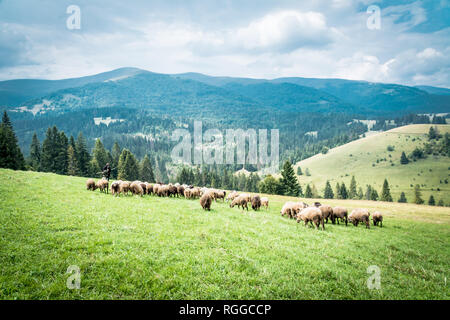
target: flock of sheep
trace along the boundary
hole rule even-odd
[[[316,201],[313,207],[303,202],[290,202],[285,203],[281,210],[281,216],[287,216],[298,221],[296,222],[304,221],[305,226],[309,223],[316,226],[318,230],[320,225],[324,231],[324,225],[330,219],[333,224],[341,222],[345,222],[346,227],[349,221],[350,222],[357,227],[359,223],[365,223],[366,228],[370,228],[370,213],[368,209],[360,208],[354,209],[348,216],[348,210],[343,207],[332,207],[328,205],[323,205]],[[374,226],[380,225],[382,228],[383,216],[381,212],[375,211],[372,216],[372,219]]]
[[[269,205],[269,201],[267,197],[261,197],[258,195],[251,195],[244,193],[240,194],[236,191],[233,191],[227,195],[225,190],[214,189],[205,187],[201,188],[178,183],[172,184],[163,184],[159,183],[151,184],[147,182],[135,181],[132,182],[119,180],[112,183],[110,189],[113,196],[127,195],[129,194],[142,196],[145,195],[155,195],[161,197],[184,197],[187,199],[200,199],[200,204],[203,209],[210,211],[212,202],[221,199],[230,203],[231,208],[236,207],[248,210],[248,204],[251,204],[252,209],[256,211],[263,207],[267,210]],[[361,208],[355,209],[348,216],[348,209],[341,207],[333,207],[315,202],[313,207],[303,202],[294,202],[290,201],[285,203],[281,210],[281,215],[297,220],[297,222],[304,221],[305,227],[309,223],[319,229],[320,225],[324,231],[324,224],[330,220],[333,224],[341,222],[345,222],[346,227],[349,221],[356,226],[360,223],[364,223],[366,228],[370,228],[370,212],[366,209]],[[99,188],[101,192],[107,193],[109,189],[109,182],[105,179],[101,179],[96,182],[92,179],[88,179],[86,185],[87,189],[93,191]],[[374,226],[380,225],[382,228],[383,216],[380,212],[376,211],[372,216]]]

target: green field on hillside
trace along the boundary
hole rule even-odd
[[[421,185],[422,197],[426,202],[430,195],[433,195],[437,203],[441,198],[446,205],[450,205],[450,184],[445,182],[446,178],[450,183],[450,157],[428,155],[426,159],[412,161],[406,165],[400,164],[400,158],[403,151],[408,155],[417,147],[423,147],[424,143],[428,141],[427,134],[431,125],[424,125],[420,124],[401,127],[369,136],[330,150],[327,154],[319,154],[297,163],[294,169],[300,166],[304,174],[299,177],[302,187],[309,183],[314,183],[321,196],[327,179],[329,180],[334,191],[336,183],[345,183],[348,189],[353,174],[358,184],[365,193],[367,183],[376,188],[380,195],[384,179],[388,179],[394,201],[398,200],[401,192],[405,192],[408,202],[412,202],[414,198],[413,188],[417,184]],[[450,131],[450,125],[432,125],[438,128],[440,135]],[[305,172],[307,167],[311,175],[306,177]],[[394,146],[394,151],[388,151],[388,146]]]
[[[332,205],[343,205],[349,208],[364,207],[381,210],[386,216],[383,228],[375,227],[369,228],[327,224],[325,231],[309,228],[280,216],[280,209],[284,202],[293,198],[270,195],[270,210],[243,212],[224,203],[213,203],[211,212],[202,211],[198,200],[132,196],[115,198],[110,195],[85,190],[85,178],[60,176],[53,174],[15,171],[0,169],[0,175],[0,299],[450,299],[450,293],[448,285],[450,253],[450,213],[448,208],[366,201],[334,200],[326,202]],[[66,273],[69,266],[79,266],[81,273],[81,289],[68,289],[65,284],[70,275]],[[380,268],[381,289],[368,289],[366,284],[369,277],[368,267],[374,265]]]

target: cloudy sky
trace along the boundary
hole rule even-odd
[[[450,0],[407,1],[345,0],[277,1],[247,0],[141,0],[118,1],[100,0],[0,0],[0,80],[19,78],[35,78],[56,79],[89,75],[121,67],[136,67],[163,73],[201,72],[205,74],[265,78],[292,76],[353,79],[414,85],[432,85],[450,88]],[[71,4],[80,7],[80,29],[71,29],[66,26],[75,23],[67,9]],[[376,13],[366,12],[372,4],[381,8],[379,28],[374,28],[377,24]]]

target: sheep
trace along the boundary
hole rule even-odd
[[[97,187],[96,188],[96,184],[94,180],[92,179],[88,179],[86,183],[86,187],[88,191],[89,190],[95,191]]]
[[[184,192],[185,188],[183,185],[179,185],[178,187],[177,185],[177,192],[178,196],[184,196]]]
[[[102,179],[98,180],[95,186],[96,186],[96,188],[100,189],[101,192],[105,192],[105,194],[108,190],[108,186],[109,184],[107,180],[105,179]]]
[[[381,227],[382,227],[383,221],[383,216],[381,212],[377,211],[375,211],[372,216],[373,224],[375,226],[377,226],[379,222],[380,226]]]
[[[296,218],[297,214],[303,209],[308,207],[308,204],[307,204],[303,202],[294,202],[294,206],[293,204],[291,211],[291,217],[289,218]]]
[[[200,188],[196,187],[194,187],[193,189],[192,187],[191,194],[191,198],[199,198],[200,196],[201,191]]]
[[[200,203],[203,209],[206,210],[210,211],[212,202],[212,197],[210,192],[206,192],[201,196],[200,201]]]
[[[184,195],[186,199],[190,199],[191,197],[191,191],[193,191],[189,188],[185,188],[184,193]]]
[[[239,196],[239,193],[236,191],[232,191],[226,198],[227,203],[228,201],[232,201],[237,197]]]
[[[367,209],[357,208],[359,209],[354,209],[349,216],[348,219],[354,226],[358,226],[359,222],[362,222],[366,224],[366,228],[370,229],[370,225],[369,221],[370,217],[370,213]]]
[[[140,186],[142,187],[143,191],[144,196],[146,193],[147,195],[147,184],[144,182],[140,182]]]
[[[234,199],[230,205],[230,208],[232,208],[236,205],[239,207],[237,208],[242,208],[243,211],[245,207],[246,208],[248,212],[247,198],[242,196],[238,196],[238,197]]]
[[[224,190],[218,190],[217,192],[216,199],[222,199],[224,203],[225,201],[226,191]]]
[[[140,195],[142,197],[144,193],[144,191],[142,187],[140,182],[139,181],[135,181],[131,183],[130,187],[130,191],[135,195]]]
[[[266,208],[267,211],[269,204],[269,199],[266,197],[261,197],[261,206],[267,207]]]
[[[259,195],[256,195],[251,198],[251,203],[252,209],[256,211],[260,209],[261,205],[261,199]]]
[[[244,194],[239,195],[243,197],[246,198],[247,202],[251,202],[251,195],[247,194],[244,193]]]
[[[119,194],[120,184],[123,181],[119,180],[118,181],[114,181],[111,185],[111,193],[113,196],[117,196]]]
[[[159,187],[160,189],[161,185],[157,183],[153,185],[153,190],[152,190],[154,195],[158,195]]]
[[[309,221],[313,226],[313,221],[315,225],[318,230],[320,224],[322,226],[322,230],[325,230],[324,224],[324,220],[322,215],[322,211],[319,208],[315,207],[307,207],[302,210],[297,216],[297,223],[299,223],[302,219],[304,222],[304,224],[306,227]]]
[[[167,196],[175,196],[173,197],[177,196],[177,187],[171,184],[170,183],[167,187]]]
[[[158,193],[156,194],[160,197],[165,197],[169,196],[169,186],[167,185],[163,185],[158,188]]]
[[[128,194],[129,188],[130,188],[130,184],[126,181],[122,181],[119,186],[119,191],[118,195],[120,196],[120,194],[125,193],[123,194]]]
[[[334,225],[336,220],[339,225],[339,220],[345,221],[345,224],[347,227],[348,223],[348,211],[346,208],[337,206],[333,208],[331,219]]]
[[[146,188],[146,194],[151,195],[153,192],[153,185],[149,183],[145,182]]]
[[[287,215],[289,217],[293,217],[294,213],[292,211],[294,210],[293,207],[295,204],[295,202],[289,201],[284,204],[280,212],[281,214],[281,216],[283,216]]]
[[[333,210],[331,206],[327,205],[320,205],[318,208],[321,210],[323,218],[324,218],[326,223],[328,223],[328,222],[329,217],[332,221],[333,219]]]

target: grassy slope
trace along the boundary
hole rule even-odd
[[[307,228],[279,215],[279,210],[288,197],[270,196],[271,206],[270,211],[244,212],[221,203],[214,203],[212,212],[203,212],[197,200],[159,198],[151,196],[114,198],[110,195],[85,190],[85,179],[44,173],[18,172],[1,169],[0,174],[0,293],[0,299],[178,299],[356,299],[450,299],[450,294],[446,280],[449,268],[450,213],[447,208],[363,201],[329,201],[331,205],[339,204],[351,207],[362,206],[381,209],[386,213],[385,227],[366,229],[360,226],[326,225],[325,232]],[[66,289],[68,265],[78,265],[81,269],[81,290]],[[381,267],[381,290],[369,290],[366,285],[368,275],[366,271],[371,264]]]
[[[412,202],[414,198],[412,185],[421,184],[423,199],[427,201],[431,193],[437,201],[442,198],[446,204],[450,204],[450,184],[445,184],[443,180],[450,177],[450,162],[448,157],[429,156],[425,159],[411,162],[407,165],[400,165],[400,157],[403,150],[407,154],[412,152],[416,146],[422,146],[427,140],[426,135],[431,125],[409,125],[363,138],[330,150],[326,155],[320,154],[297,163],[294,167],[301,166],[303,174],[308,167],[312,176],[301,175],[300,180],[301,184],[314,183],[322,196],[326,180],[330,180],[333,190],[337,182],[344,182],[349,187],[351,176],[355,175],[358,186],[362,186],[364,192],[368,183],[374,186],[380,194],[384,178],[388,179],[394,200],[398,199],[402,190],[406,194],[408,201]],[[440,133],[450,132],[450,125],[438,125]],[[387,145],[393,145],[396,149],[392,152],[387,151]],[[388,160],[376,163],[377,159],[384,159]],[[435,191],[439,187],[441,191]],[[394,163],[392,167],[390,160]]]

